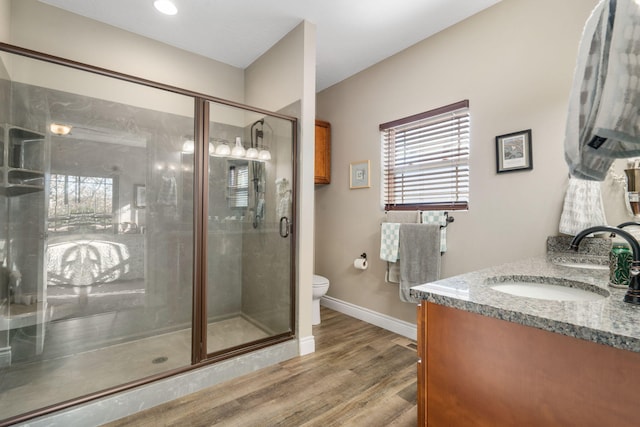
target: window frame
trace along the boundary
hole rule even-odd
[[[396,210],[469,210],[469,197],[470,129],[470,121],[469,100],[464,100],[455,103],[379,125],[381,140],[381,170],[382,174],[381,197],[385,211]],[[455,143],[459,154],[450,157],[459,160],[459,166],[454,166],[455,172],[449,173],[449,181],[456,182],[449,187],[452,197],[448,201],[436,202],[398,203],[392,199],[391,194],[396,193],[394,186],[396,175],[403,171],[394,172],[393,159],[395,150],[399,147],[392,133],[396,130],[404,132],[412,125],[416,125],[416,128],[426,128],[436,123],[452,122],[458,119],[457,130],[462,132]],[[442,154],[439,159],[445,159],[445,153],[435,150],[429,154]],[[432,167],[423,167],[417,166],[414,170],[423,172]],[[426,176],[419,176],[419,183],[426,182]],[[422,155],[418,162],[428,160]],[[447,115],[454,114],[451,118],[447,120]],[[394,139],[392,144],[388,139]]]

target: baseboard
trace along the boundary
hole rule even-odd
[[[320,301],[321,305],[339,312],[393,332],[413,340],[417,340],[417,326],[413,324],[355,305],[329,296],[323,296]]]
[[[302,356],[316,352],[315,351],[315,340],[314,336],[306,336],[308,337],[303,337],[299,339],[299,355]]]

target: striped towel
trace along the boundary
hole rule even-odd
[[[437,224],[443,226],[440,230],[440,252],[442,253],[446,252],[447,248],[446,243],[446,229],[447,221],[446,223],[447,216],[445,212],[441,211],[421,211],[421,223],[426,224]]]
[[[399,233],[400,223],[395,223],[383,222],[381,225],[380,259],[390,262],[395,262],[398,260],[399,244]]]
[[[640,46],[638,42],[640,31],[640,3],[636,0],[601,0],[593,11],[584,28],[569,101],[565,140],[565,156],[571,175],[581,179],[603,181],[614,159],[640,156],[640,113],[637,107],[640,102]]]

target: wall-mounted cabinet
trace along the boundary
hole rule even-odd
[[[13,196],[44,190],[44,135],[30,130],[4,124],[0,129],[0,195]]]
[[[330,123],[318,120],[315,121],[315,169],[314,184],[329,184],[331,176],[331,128]]]

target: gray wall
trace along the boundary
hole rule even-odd
[[[442,257],[442,278],[493,265],[544,253],[546,236],[556,235],[568,176],[563,154],[564,125],[578,46],[584,24],[597,0],[507,0],[499,3],[318,94],[317,117],[332,124],[332,184],[316,188],[316,238],[315,271],[330,278],[329,296],[409,322],[415,323],[415,306],[398,301],[398,287],[384,282],[385,265],[379,258],[380,223],[384,216],[380,199],[380,149],[379,124],[469,98],[471,111],[470,209],[465,212],[451,212],[456,221],[449,226],[447,237],[448,252]],[[532,128],[533,171],[497,174],[495,162],[495,136]],[[349,190],[349,162],[371,159],[372,185],[370,189]],[[365,271],[354,270],[351,262],[363,252],[370,254],[370,268]]]

